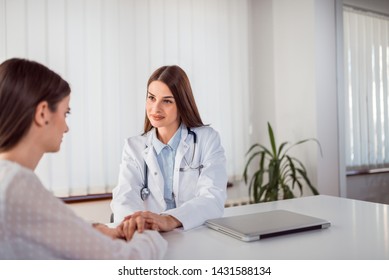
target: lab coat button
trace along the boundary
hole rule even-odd
[[[158,173],[156,172],[154,172],[155,177]]]

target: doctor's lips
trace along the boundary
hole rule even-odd
[[[150,115],[151,118],[156,121],[160,121],[160,120],[164,119],[164,117],[160,115],[152,115],[154,114]]]

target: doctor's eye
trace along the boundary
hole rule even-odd
[[[163,102],[167,104],[171,104],[174,102],[170,99],[164,99]]]
[[[155,100],[155,97],[151,95],[149,95],[147,96],[148,100],[153,101]]]

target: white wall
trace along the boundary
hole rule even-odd
[[[314,22],[315,66],[314,70],[315,74],[315,91],[317,95],[315,102],[316,114],[317,137],[322,145],[323,151],[323,157],[317,157],[318,171],[318,186],[325,194],[336,195],[341,195],[344,181],[345,172],[342,172],[345,168],[342,161],[341,146],[339,124],[339,103],[338,96],[342,95],[343,91],[338,91],[338,84],[344,68],[338,69],[337,36],[336,16],[337,12],[336,7],[338,1],[329,1],[315,0],[314,5],[314,14],[315,18]]]
[[[98,201],[88,202],[72,203],[67,205],[75,212],[75,214],[81,217],[87,221],[92,223],[94,222],[109,223],[110,221],[110,217],[112,212],[110,206],[110,200],[102,200]]]
[[[322,158],[317,147],[314,143],[301,145],[294,150],[295,155],[301,159],[307,167],[310,177],[321,194],[340,195],[339,175],[338,142],[337,109],[336,64],[335,1],[307,0],[264,0],[251,2],[252,30],[252,88],[253,96],[252,115],[253,131],[252,140],[268,143],[266,125],[267,121],[271,122],[279,143],[286,141],[293,143],[303,139],[315,137],[320,141],[323,151]]]

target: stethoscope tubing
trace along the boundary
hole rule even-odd
[[[144,185],[141,190],[140,192],[140,196],[143,201],[144,201],[148,198],[151,193],[149,188],[148,185],[148,168],[146,162],[144,162],[144,171],[145,169],[144,176]],[[189,134],[193,136],[193,140],[194,146],[192,155],[191,164],[193,163],[194,156],[196,148],[197,142],[197,134],[188,127],[187,129]],[[200,167],[194,168],[190,167],[192,165],[187,165],[189,166],[189,169],[199,169],[199,173],[203,166],[203,165],[198,166]],[[186,171],[186,169],[180,168],[180,171]]]

